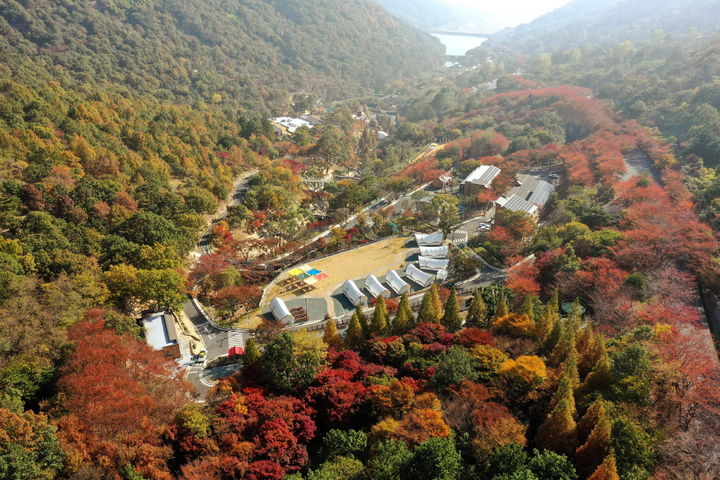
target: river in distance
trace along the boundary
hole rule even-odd
[[[430,33],[440,40],[446,46],[446,54],[452,56],[464,56],[466,52],[481,45],[487,39],[485,38],[473,36],[437,33]]]

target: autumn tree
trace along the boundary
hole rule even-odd
[[[575,401],[570,377],[565,374],[561,379],[557,389],[550,403],[550,411],[545,419],[538,429],[536,440],[537,444],[542,447],[563,454],[570,454],[574,453],[576,437],[576,423],[574,418],[576,414]]]
[[[602,401],[597,401],[588,410],[578,424],[578,433],[580,434],[580,425],[585,432],[592,427],[583,444],[575,451],[575,459],[580,475],[585,476],[589,476],[603,461],[609,455],[612,445],[611,437],[612,433],[612,425]]]
[[[455,195],[445,194],[439,194],[434,196],[431,205],[433,213],[438,220],[438,224],[444,235],[446,236],[452,231],[453,227],[460,223],[460,216],[458,206],[459,200]]]
[[[477,289],[473,296],[472,302],[468,310],[466,324],[469,326],[475,326],[482,327],[486,326],[488,314],[488,309],[483,298],[481,289]]]
[[[434,322],[440,322],[443,315],[443,303],[440,297],[438,285],[434,282],[431,286],[429,293],[434,312],[435,318]]]
[[[361,305],[357,305],[355,309],[355,313],[359,321],[363,334],[364,338],[369,338],[370,334],[370,326],[365,313]]]
[[[455,332],[460,329],[462,321],[460,317],[460,308],[455,288],[453,287],[445,304],[443,315],[441,319],[441,324],[445,326],[449,332]]]
[[[398,335],[402,335],[406,333],[415,326],[414,315],[409,303],[409,298],[407,294],[403,294],[398,305],[398,309],[394,318],[391,329],[393,334]]]
[[[45,414],[36,414],[31,411],[27,411],[23,413],[15,413],[0,407],[0,475],[4,478],[22,480],[50,480],[56,478],[65,461],[65,455],[56,436],[56,427],[50,424]]]
[[[520,314],[510,313],[501,317],[496,317],[492,324],[494,331],[516,336],[531,336],[535,333],[536,325],[527,314]]]
[[[328,347],[339,351],[342,347],[342,340],[338,332],[336,324],[334,318],[329,318],[326,323],[323,338],[323,340]]]
[[[167,452],[158,447],[161,434],[188,400],[188,389],[174,363],[144,344],[127,336],[120,337],[104,327],[101,321],[85,321],[74,325],[68,333],[75,344],[75,351],[63,369],[58,385],[63,397],[63,408],[69,413],[58,420],[59,429],[58,436],[77,466],[84,464],[97,465],[117,470],[133,458],[143,459],[133,465],[141,474],[166,471]],[[128,438],[133,438],[131,444],[126,443]]]
[[[349,348],[355,350],[359,349],[363,345],[365,341],[365,336],[360,321],[356,312],[352,316],[348,327],[345,339],[345,345]]]
[[[387,308],[384,296],[380,295],[377,299],[376,305],[371,318],[370,327],[370,334],[381,337],[385,335],[389,330],[388,323],[388,315]]]
[[[590,477],[588,477],[588,480],[621,480],[617,470],[616,459],[613,453],[607,456]]]
[[[305,387],[313,381],[325,359],[326,353],[325,344],[312,338],[308,334],[283,332],[265,347],[260,360],[261,370],[266,381],[281,392],[290,392],[296,389]]]

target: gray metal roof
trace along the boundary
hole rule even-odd
[[[540,179],[535,186],[533,191],[530,196],[527,200],[531,203],[537,205],[541,207],[546,203],[549,198],[550,194],[554,191],[555,187],[551,184]]]
[[[525,200],[517,195],[513,194],[508,198],[506,203],[501,207],[513,211],[523,211],[529,214],[534,214],[537,210],[537,206],[532,203]]]
[[[485,187],[489,187],[494,179],[501,171],[498,167],[491,165],[483,165],[478,167],[469,174],[463,182],[464,183],[472,183],[477,185],[481,185]]]

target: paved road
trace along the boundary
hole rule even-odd
[[[259,171],[251,170],[244,173],[243,176],[236,180],[230,195],[219,207],[207,228],[198,242],[198,248],[202,254],[208,254],[212,253],[212,230],[225,216],[228,206],[236,206],[240,204],[246,191],[249,180],[253,176]]]

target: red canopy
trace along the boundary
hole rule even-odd
[[[229,356],[238,355],[244,355],[244,350],[243,348],[238,346],[235,346],[230,348],[228,354]]]

